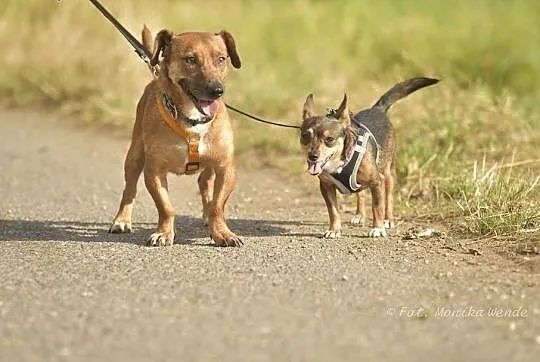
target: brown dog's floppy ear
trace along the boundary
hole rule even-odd
[[[165,55],[166,48],[170,46],[173,35],[171,31],[167,29],[163,29],[158,32],[155,39],[153,48],[154,52],[150,62],[151,65],[154,66],[158,64],[160,55],[161,54]]]
[[[228,32],[224,30],[222,30],[222,31],[216,34],[217,35],[221,36],[226,46],[228,54],[231,60],[232,65],[237,69],[241,68],[241,61],[238,54],[233,36]]]
[[[304,104],[302,115],[303,120],[305,120],[310,118],[316,115],[315,110],[315,106],[314,101],[313,94],[309,94],[306,99],[305,103]]]
[[[153,45],[154,47],[153,41],[154,43],[153,37],[151,31],[146,24],[143,25],[142,36],[142,41],[143,45],[145,48],[149,53],[153,54]]]
[[[347,96],[345,93],[342,101],[339,107],[336,112],[337,118],[343,122],[346,126],[350,126],[351,123],[349,110],[348,105],[348,101]]]

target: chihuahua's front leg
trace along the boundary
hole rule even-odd
[[[327,183],[320,180],[320,190],[326,204],[330,220],[330,225],[328,230],[324,233],[323,238],[337,238],[341,236],[341,218],[338,209],[336,190],[336,186],[332,183]]]
[[[157,231],[151,235],[147,241],[147,245],[152,246],[169,246],[173,245],[175,233],[174,228],[175,211],[169,199],[167,179],[166,176],[166,172],[157,172],[150,167],[145,167],[144,172],[144,176],[145,184],[155,203],[159,217]]]
[[[224,218],[224,212],[225,204],[234,188],[236,177],[236,169],[233,161],[232,160],[228,166],[219,166],[214,168],[215,176],[213,197],[212,200],[208,206],[208,226],[212,240],[219,246],[239,246],[243,245],[242,240],[229,229]]]

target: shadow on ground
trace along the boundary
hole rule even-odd
[[[133,232],[128,234],[109,234],[108,229],[110,225],[106,223],[92,223],[76,221],[45,221],[23,220],[0,220],[0,240],[9,241],[38,241],[109,242],[143,244],[156,227],[154,223],[135,223]],[[300,224],[294,221],[244,219],[228,219],[228,224],[231,229],[240,236],[251,237],[274,237],[289,234],[291,227]],[[209,245],[214,245],[210,241],[207,229],[200,218],[182,216],[176,218],[176,244],[189,244],[200,243],[203,239]]]

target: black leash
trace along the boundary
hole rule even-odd
[[[257,117],[249,114],[245,112],[227,104],[225,104],[227,108],[232,110],[240,114],[259,122],[267,124],[274,125],[282,127],[300,129],[300,127],[299,126],[283,124],[275,122],[267,121]]]
[[[90,0],[91,3],[106,17],[125,38],[131,44],[135,51],[138,55],[145,63],[150,64],[150,59],[152,55],[130,32],[126,29],[103,7],[99,1],[95,0]]]
[[[98,0],[89,0],[115,27],[132,46],[139,57],[147,64],[154,76],[156,76],[160,68],[150,65],[150,59],[152,55],[148,51],[141,43],[141,42],[132,35],[123,25],[118,22]],[[229,109],[253,120],[263,123],[282,127],[299,129],[301,127],[298,126],[283,124],[275,122],[266,121],[260,118],[238,109],[225,103],[225,106]]]

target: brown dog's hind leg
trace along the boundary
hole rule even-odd
[[[202,218],[205,225],[208,225],[209,217],[209,207],[212,200],[214,190],[215,174],[213,168],[207,166],[200,174],[198,178],[198,183],[201,196],[203,211]]]
[[[143,145],[141,140],[133,140],[127,153],[124,165],[124,171],[125,185],[119,209],[109,230],[110,233],[127,233],[132,231],[132,216],[133,208],[137,191],[137,184],[144,165],[144,154]]]
[[[225,204],[234,188],[236,180],[236,168],[233,162],[228,165],[221,167],[214,168],[215,177],[213,195],[212,201],[208,204],[208,225],[211,237],[217,246],[239,246],[243,245],[241,239],[230,230],[227,225],[224,218],[224,210]]]
[[[385,182],[384,178],[381,174],[376,180],[374,180],[370,186],[372,197],[373,226],[369,233],[369,237],[376,237],[387,236],[386,231],[384,226],[385,204],[386,199],[385,192]]]
[[[156,172],[145,166],[144,172],[145,184],[156,205],[159,217],[157,231],[151,235],[147,241],[147,246],[170,246],[173,244],[175,235],[174,226],[175,212],[168,195],[168,186],[166,172]]]
[[[324,238],[337,238],[341,236],[341,218],[339,213],[338,206],[336,190],[336,186],[333,184],[320,181],[320,191],[325,201],[327,208],[329,216],[330,222],[329,228],[323,235]]]
[[[366,192],[367,191],[363,190],[361,191],[356,193],[356,211],[350,222],[351,224],[364,226],[365,224],[366,217],[365,202]]]

